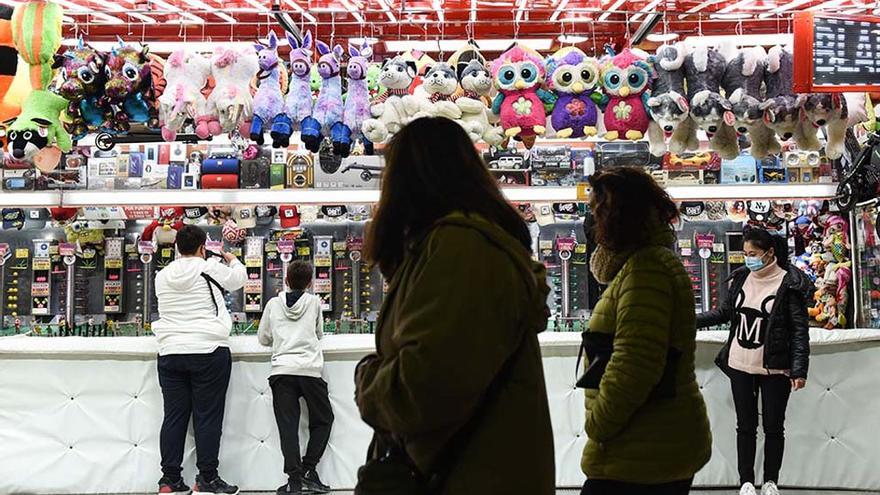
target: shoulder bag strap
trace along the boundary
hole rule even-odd
[[[207,284],[211,298],[213,304],[215,308],[215,315],[219,317],[219,306],[216,300],[213,290],[212,286],[216,287],[222,294],[226,292],[224,288],[211,276],[203,272],[201,275],[205,280]]]

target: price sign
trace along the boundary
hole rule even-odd
[[[137,250],[139,254],[153,254],[155,251],[155,247],[153,243],[149,241],[139,241],[137,245]]]
[[[76,251],[76,245],[69,243],[61,243],[58,247],[59,254],[62,256],[74,256]]]
[[[569,237],[561,237],[556,239],[556,244],[557,250],[562,251],[569,251],[569,252],[573,251],[576,244],[576,239]]]
[[[8,253],[9,249],[9,244],[7,243],[0,243],[0,258],[2,258]]]
[[[797,12],[794,19],[794,90],[799,93],[826,92],[855,92],[880,90],[880,18],[868,16],[837,16],[817,15],[813,12]]]
[[[277,242],[277,248],[279,253],[286,254],[293,254],[295,247],[295,242],[293,241],[281,240]]]
[[[223,249],[223,243],[220,241],[206,241],[205,246],[206,250],[211,252],[218,253],[222,253]]]

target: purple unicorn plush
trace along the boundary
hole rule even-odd
[[[304,120],[312,115],[313,99],[310,85],[312,61],[312,34],[309,30],[304,36],[301,43],[289,33],[286,36],[291,48],[290,57],[290,70],[291,74],[285,104],[284,113],[275,118],[273,122],[270,135],[275,143],[279,143],[282,147],[288,147],[291,134],[299,128]]]
[[[284,110],[284,101],[280,83],[279,57],[277,51],[277,38],[273,31],[269,33],[268,46],[258,43],[254,44],[259,60],[259,70],[258,74],[259,86],[254,97],[254,115],[250,130],[250,138],[259,145],[264,144],[264,132],[269,129],[273,122]],[[273,147],[281,147],[281,142],[273,141]]]
[[[316,45],[321,56],[318,62],[318,72],[322,79],[321,88],[313,110],[312,116],[304,120],[301,133],[302,140],[308,150],[315,152],[319,152],[322,136],[330,136],[334,144],[334,153],[339,154],[338,145],[350,132],[346,135],[342,121],[343,111],[340,70],[341,60],[345,50],[338,44],[332,49],[326,44],[317,40]]]
[[[371,117],[370,108],[370,96],[367,79],[367,71],[369,67],[369,59],[372,54],[372,48],[365,42],[360,49],[349,45],[349,53],[350,57],[347,67],[348,93],[344,103],[343,122],[349,131],[347,138],[339,142],[339,154],[345,158],[350,153],[351,143],[356,139],[362,139],[367,154],[372,154],[372,145],[363,134],[361,129],[364,122]]]

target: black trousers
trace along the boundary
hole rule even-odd
[[[315,469],[328,444],[334,418],[329,398],[327,383],[322,378],[286,375],[271,376],[269,380],[273,395],[273,407],[280,436],[281,447],[284,458],[284,472],[290,477],[299,477],[307,470]],[[299,437],[300,405],[300,397],[305,399],[309,417],[309,438],[305,456],[301,457]]]
[[[770,481],[778,482],[784,451],[784,430],[785,414],[791,390],[791,383],[789,377],[782,375],[753,375],[729,368],[727,372],[730,379],[737,419],[737,443],[738,469],[741,483],[755,483],[755,460],[757,444],[758,412],[758,399],[760,394],[765,439],[764,452],[764,482]]]
[[[582,490],[581,495],[687,495],[690,491],[693,479],[684,480],[661,484],[651,485],[639,484],[608,480],[587,480]]]
[[[197,466],[202,477],[209,481],[217,477],[219,463],[218,459],[226,395],[231,372],[231,356],[229,348],[221,347],[209,354],[188,354],[159,356],[158,361],[158,374],[164,402],[164,418],[160,435],[161,464],[163,475],[175,481],[181,477],[184,446],[189,422],[192,415],[197,456]]]

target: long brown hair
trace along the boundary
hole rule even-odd
[[[650,175],[638,168],[625,166],[605,169],[591,176],[589,182],[592,188],[590,206],[594,220],[593,237],[598,244],[615,251],[622,251],[638,247],[649,240],[651,233],[650,227],[658,222],[668,225],[678,217],[678,209],[667,193]]]
[[[416,237],[425,232],[438,220],[455,211],[478,215],[496,224],[520,242],[527,249],[531,250],[531,237],[522,217],[505,199],[470,139],[460,125],[445,117],[419,118],[406,126],[391,139],[385,154],[386,163],[383,173],[381,196],[375,216],[368,229],[365,250],[366,260],[379,267],[384,276],[390,278],[403,260],[408,246]]]

